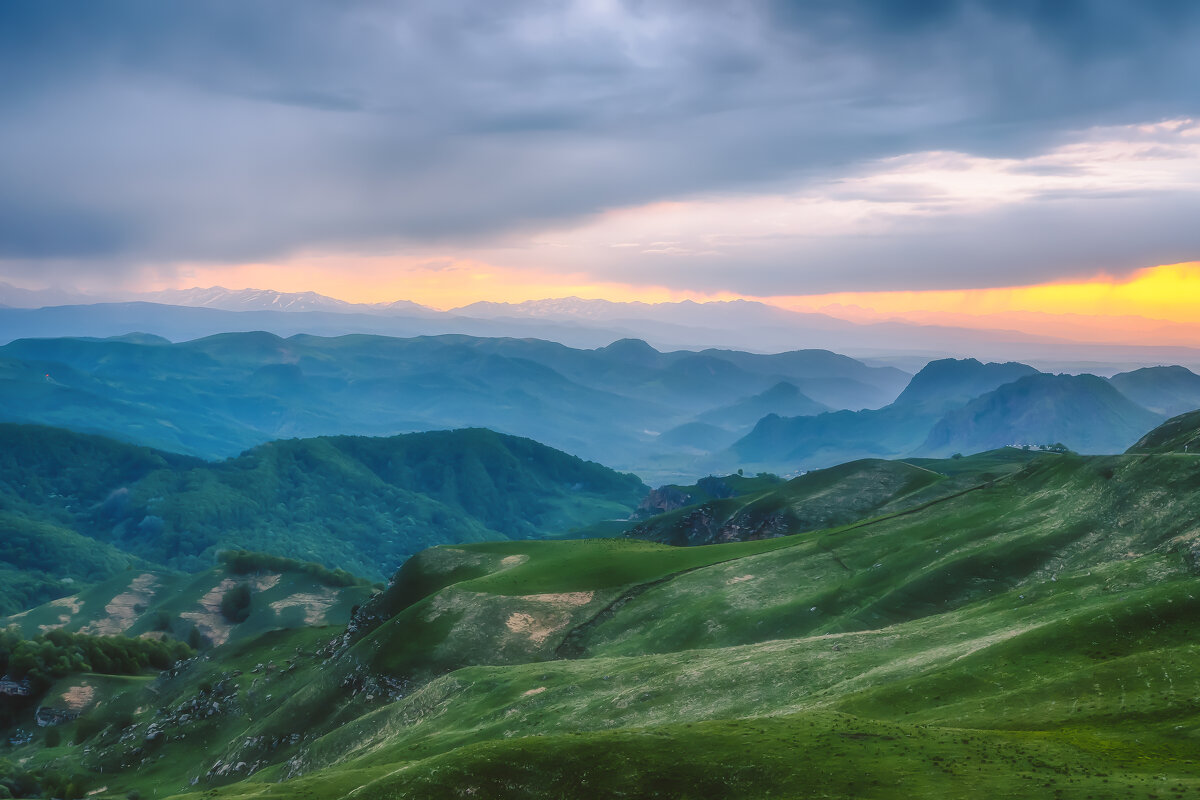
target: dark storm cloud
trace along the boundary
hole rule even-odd
[[[751,192],[828,177],[867,159],[934,148],[1019,157],[1056,144],[1069,129],[1196,115],[1200,3],[1033,0],[596,3],[40,2],[14,0],[0,9],[0,237],[0,271],[40,274],[49,262],[84,273],[150,264],[279,258],[310,247],[362,251],[444,240],[463,247],[569,222],[601,210],[688,195]],[[912,257],[915,279],[942,285],[977,282],[964,263]],[[868,287],[878,276],[849,270],[838,277]],[[763,267],[761,283],[789,279],[785,271]]]

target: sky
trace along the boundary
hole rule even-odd
[[[1200,4],[1189,0],[835,0],[465,2],[151,1],[48,2],[8,0],[0,8],[0,278],[18,286],[130,291],[215,285],[316,291],[354,301],[409,299],[446,309],[482,299],[511,301],[572,295],[641,300],[764,298],[789,308],[834,310],[847,316],[1000,315],[1011,325],[1025,312],[1190,321],[1188,301],[1200,301],[1200,92]]]

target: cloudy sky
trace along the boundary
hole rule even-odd
[[[0,10],[0,278],[16,285],[128,290],[214,284],[315,290],[352,300],[414,299],[445,307],[480,299],[516,300],[547,296],[800,298],[837,293],[838,302],[1054,283],[1111,285],[1149,274],[1138,270],[1200,259],[1200,4],[1190,0],[814,0],[497,2],[95,1],[7,0]],[[1190,289],[1200,288],[1195,268],[1175,268]]]

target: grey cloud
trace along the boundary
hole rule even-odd
[[[0,72],[13,78],[0,86],[0,255],[0,271],[36,273],[52,260],[63,277],[149,264],[279,258],[312,248],[375,249],[433,242],[469,245],[508,239],[612,208],[699,193],[746,192],[830,177],[867,159],[938,147],[1006,156],[1038,152],[1075,127],[1196,114],[1198,5],[1188,2],[982,0],[624,3],[613,21],[588,15],[583,4],[544,2],[333,3],[292,1],[163,3],[133,0],[70,4],[15,0],[0,5]],[[913,281],[964,283],[981,279],[962,262],[942,264],[929,257],[909,260]],[[829,264],[856,250],[855,242],[830,242]],[[595,265],[598,275],[620,275],[621,265]],[[767,259],[759,283],[779,274]],[[861,273],[858,287],[887,276]],[[859,272],[836,270],[843,283]],[[913,247],[908,238],[887,246]]]
[[[723,249],[714,255],[685,259],[619,251],[606,269],[619,280],[636,282],[639,275],[653,274],[672,285],[684,285],[700,291],[724,290],[760,296],[824,293],[858,289],[891,290],[962,289],[1024,285],[1046,281],[1047,277],[1088,279],[1100,272],[1119,274],[1148,265],[1176,263],[1193,259],[1200,250],[1200,230],[1193,222],[1200,214],[1200,195],[1181,193],[1165,193],[1153,196],[1113,196],[1094,199],[1085,207],[1074,201],[1048,196],[1026,204],[980,213],[914,220],[890,233],[848,237],[778,236],[742,241],[736,249]]]

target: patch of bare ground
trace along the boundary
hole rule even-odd
[[[222,599],[227,592],[239,584],[244,583],[250,585],[253,591],[263,591],[276,585],[282,577],[277,573],[241,580],[226,578],[201,597],[198,602],[199,610],[182,612],[180,617],[193,623],[201,635],[208,639],[215,646],[223,645],[228,641],[233,625],[219,612]]]
[[[505,621],[506,629],[512,633],[526,637],[534,644],[539,646],[543,644],[554,634],[570,625],[574,617],[571,610],[587,605],[593,600],[595,592],[581,592],[531,595],[518,598],[535,605],[526,605],[524,610],[511,613]]]
[[[332,588],[326,588],[316,592],[294,594],[270,604],[271,608],[277,613],[293,607],[299,607],[304,610],[306,625],[317,625],[326,622],[329,609],[338,602],[340,595],[338,591]]]
[[[81,711],[91,704],[95,696],[95,687],[85,684],[79,684],[69,688],[62,694],[60,699],[61,705],[73,711]]]
[[[51,601],[48,605],[53,607],[66,609],[66,612],[60,615],[56,623],[45,624],[39,625],[39,631],[44,633],[51,630],[59,629],[70,623],[73,616],[81,610],[82,604],[77,597],[71,596]]]
[[[96,620],[81,628],[79,632],[91,635],[106,636],[122,634],[130,628],[147,606],[160,582],[156,576],[150,573],[144,573],[134,578],[126,591],[114,597],[105,607],[106,617]]]

